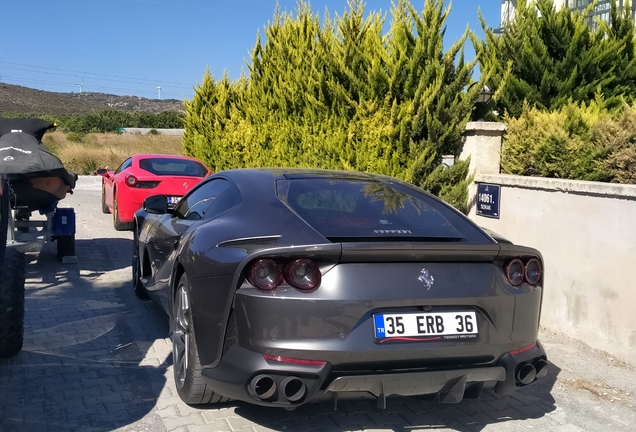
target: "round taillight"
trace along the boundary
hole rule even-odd
[[[133,175],[129,175],[125,177],[125,182],[128,186],[133,187],[138,183],[138,179],[134,176]]]
[[[248,281],[255,287],[262,290],[273,290],[283,282],[283,276],[280,268],[276,262],[270,259],[262,259],[257,261],[256,261],[250,266],[248,274]]]
[[[526,280],[529,284],[534,285],[538,284],[540,280],[542,275],[542,271],[541,264],[538,259],[532,258],[526,263],[525,268],[525,276]]]
[[[317,265],[312,260],[306,259],[297,259],[288,263],[287,264],[284,269],[284,276],[286,281],[292,286],[301,290],[312,290],[318,287],[321,281],[321,273]]]
[[[520,259],[517,258],[510,261],[505,267],[505,274],[507,278],[511,285],[516,286],[520,285],[523,282],[525,273],[525,267],[523,263]]]

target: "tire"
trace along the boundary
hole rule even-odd
[[[64,236],[57,237],[56,241],[57,243],[57,255],[59,259],[61,259],[66,256],[75,256],[75,236],[73,233],[72,235]]]
[[[132,283],[136,296],[140,299],[145,300],[149,298],[148,294],[146,290],[141,281],[141,261],[139,255],[139,244],[137,228],[136,226],[134,229],[134,234],[132,256]]]
[[[173,302],[173,312],[171,320],[171,325],[173,345],[173,365],[175,384],[180,397],[187,405],[195,405],[226,402],[230,399],[213,392],[202,376],[202,369],[199,359],[198,350],[194,336],[191,316],[189,283],[187,277],[184,273],[179,281]]]
[[[109,214],[111,213],[110,210],[107,205],[105,199],[105,186],[103,180],[102,182],[102,189],[101,200],[102,212],[105,214]]]
[[[25,255],[9,247],[6,251],[5,260],[2,264],[3,266],[0,270],[0,358],[8,357],[17,354],[21,349],[23,344],[25,293],[24,287],[25,283]]]
[[[133,222],[121,222],[119,217],[118,204],[117,199],[116,190],[114,190],[113,197],[113,221],[115,230],[120,231],[128,231],[133,229]]]

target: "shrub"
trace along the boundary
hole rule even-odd
[[[570,102],[560,110],[543,111],[524,105],[520,118],[505,117],[508,128],[503,145],[501,162],[503,171],[510,174],[538,176],[571,179],[626,183],[636,183],[636,107],[625,106],[619,111],[610,111],[602,107],[601,103],[593,102],[588,105]]]
[[[68,132],[66,135],[66,139],[69,141],[73,142],[80,143],[83,141],[85,134],[77,132]]]

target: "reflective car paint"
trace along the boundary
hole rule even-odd
[[[401,371],[433,372],[453,368],[492,368],[492,376],[505,376],[501,380],[488,383],[506,390],[516,387],[514,375],[519,363],[546,358],[544,349],[537,342],[543,287],[524,284],[514,288],[505,278],[501,267],[513,257],[536,257],[542,262],[541,254],[534,249],[497,241],[439,200],[412,186],[394,179],[369,174],[312,170],[263,170],[227,170],[206,179],[196,189],[220,178],[228,182],[240,192],[241,202],[208,219],[189,220],[169,214],[155,215],[142,210],[136,213],[137,248],[142,261],[142,282],[149,293],[170,315],[175,286],[181,274],[187,273],[191,288],[193,326],[204,374],[222,395],[265,405],[273,403],[255,399],[246,383],[258,368],[299,374],[298,367],[263,362],[262,354],[328,361],[327,367],[312,373],[322,392],[339,377],[368,371],[376,375]],[[309,176],[383,182],[430,199],[476,229],[472,242],[452,243],[401,241],[330,242],[301,218],[282,199],[289,180]],[[479,338],[473,341],[392,342],[383,345],[374,342],[372,313],[401,311],[470,310],[478,314]],[[320,288],[308,294],[284,284],[271,293],[258,290],[245,281],[245,267],[260,257],[272,257],[284,261],[299,257],[314,259],[321,267],[322,281]],[[420,280],[424,266],[435,281],[428,289]],[[519,358],[507,353],[534,343],[534,347]],[[241,365],[232,364],[239,358],[245,359]],[[239,378],[227,376],[228,371],[238,374]]]
[[[174,159],[191,161],[199,163],[205,167],[202,162],[194,158],[178,155],[156,154],[137,154],[126,160],[114,171],[107,171],[103,177],[103,188],[105,196],[105,203],[111,212],[114,212],[115,200],[117,204],[120,221],[125,223],[133,221],[134,213],[141,208],[144,200],[147,196],[162,194],[162,195],[180,197],[184,195],[198,183],[211,173],[208,168],[204,176],[190,176],[180,175],[168,176],[164,175],[160,176],[140,168],[140,161],[147,159]],[[132,187],[126,184],[125,178],[130,175],[134,175],[140,182],[160,182],[156,187],[148,188]]]

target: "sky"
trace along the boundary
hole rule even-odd
[[[0,82],[56,92],[97,92],[155,98],[191,99],[196,85],[200,83],[208,66],[215,78],[220,78],[226,70],[232,80],[244,72],[259,29],[261,33],[273,16],[277,0],[4,0],[0,9],[3,20],[0,29]],[[480,37],[484,37],[477,14],[480,9],[488,25],[495,28],[499,27],[501,0],[454,0],[446,25],[445,48],[461,37],[467,25]],[[331,16],[343,13],[347,5],[347,0],[310,0],[312,10],[322,16],[327,9]],[[391,0],[367,0],[365,11],[389,12]],[[297,0],[278,0],[281,10],[295,11]],[[410,0],[417,11],[423,10],[424,0]],[[469,42],[466,53],[468,59],[475,57]]]

